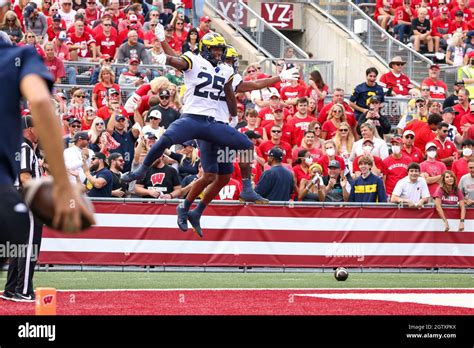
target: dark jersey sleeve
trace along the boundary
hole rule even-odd
[[[18,58],[15,60],[14,64],[20,68],[19,80],[21,80],[28,75],[32,74],[37,75],[44,79],[51,91],[54,83],[53,77],[46,67],[41,57],[37,53],[33,47],[23,46]]]

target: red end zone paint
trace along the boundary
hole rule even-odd
[[[474,289],[465,290],[461,289],[420,289],[388,290],[341,289],[333,290],[321,289],[317,290],[297,289],[283,290],[154,290],[150,291],[136,290],[107,292],[99,291],[70,291],[58,292],[57,315],[64,315],[474,315],[474,309],[470,308],[374,300],[352,300],[330,299],[300,296],[310,294],[341,294],[346,293],[369,294],[447,294],[454,297],[460,295],[474,296]],[[34,304],[3,301],[0,310],[0,315],[34,315]]]

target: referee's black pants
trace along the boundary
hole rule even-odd
[[[30,219],[32,216],[24,203],[22,198],[18,191],[12,186],[4,185],[0,185],[0,268],[11,255],[11,253],[14,249],[19,250],[21,245],[27,243],[30,224]]]
[[[19,293],[25,295],[34,295],[33,281],[33,277],[36,264],[38,260],[41,243],[43,224],[35,218],[31,227],[30,225],[28,239],[22,251],[23,253],[20,257],[10,258],[6,285],[4,290],[13,293]]]

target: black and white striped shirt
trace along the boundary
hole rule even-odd
[[[24,138],[21,145],[20,158],[20,171],[17,179],[14,185],[19,189],[21,189],[21,184],[20,177],[21,173],[28,173],[34,178],[39,178],[42,176],[42,172],[41,168],[39,164],[39,159],[37,154],[34,149],[33,145],[28,139]]]

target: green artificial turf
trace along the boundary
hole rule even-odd
[[[343,282],[336,281],[331,272],[325,273],[215,273],[193,272],[55,272],[36,272],[34,280],[35,287],[53,287],[59,289],[157,289],[190,288],[323,288],[474,288],[474,279],[472,274],[433,274],[399,273],[351,273],[347,281]],[[0,276],[0,284],[5,284],[6,272]]]

